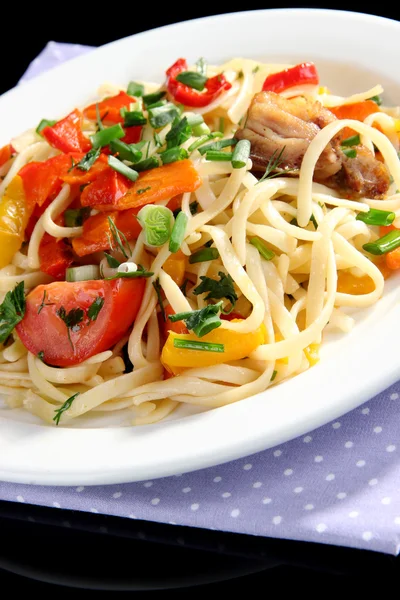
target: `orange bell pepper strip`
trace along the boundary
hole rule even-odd
[[[329,110],[339,119],[351,119],[360,121],[364,121],[366,117],[373,113],[380,112],[379,106],[373,100],[366,100],[361,102],[351,104],[347,104],[335,107],[331,107]],[[347,127],[338,133],[341,139],[345,139],[356,134],[356,131]]]
[[[375,288],[374,282],[368,275],[364,275],[360,277],[355,276],[347,271],[339,271],[338,277],[337,288],[337,292],[344,293],[354,295],[361,295],[371,293]]]
[[[85,108],[83,112],[85,117],[90,120],[97,120],[96,105],[98,104],[99,113],[102,122],[115,124],[123,121],[120,111],[121,108],[128,108],[131,103],[136,102],[135,98],[127,94],[123,91],[121,91],[116,95],[105,99],[99,103],[95,103]]]
[[[76,184],[80,185],[93,182],[100,174],[107,170],[111,170],[109,166],[108,167],[107,157],[102,153],[89,170],[87,171],[82,170],[75,166],[71,170],[71,162],[67,171],[61,175],[61,179],[66,183],[71,184]],[[82,154],[79,159],[77,154],[74,163],[78,162],[83,156]]]
[[[82,206],[94,207],[100,211],[106,211],[113,210],[116,205],[118,205],[118,201],[127,193],[128,189],[129,180],[125,177],[117,172],[109,168],[100,174],[98,176],[94,182],[85,187],[81,195],[81,202]]]
[[[26,200],[24,189],[23,182],[20,176],[16,175],[7,187],[0,203],[0,269],[10,263],[14,255],[21,247],[24,237],[24,232],[30,215],[33,208]]]
[[[189,158],[184,160],[161,166],[154,169],[142,172],[129,190],[118,202],[114,208],[117,210],[125,210],[129,208],[135,208],[168,199],[182,193],[195,191],[201,184],[201,179]]]
[[[385,264],[387,268],[391,270],[395,270],[400,269],[400,248],[396,248],[396,249],[384,255]],[[388,233],[393,230],[399,229],[392,225],[387,226],[380,226],[380,237],[382,237]],[[383,273],[384,277],[385,274],[380,266],[379,268]]]
[[[194,333],[184,334],[178,334],[170,331],[166,342],[162,350],[161,361],[165,368],[170,372],[176,374],[180,373],[182,368],[188,368],[214,365],[241,359],[247,356],[260,345],[265,343],[266,333],[265,326],[261,325],[256,331],[244,334],[221,328],[215,329],[201,338],[198,338]],[[211,343],[223,344],[224,348],[223,352],[214,352],[188,349],[184,348],[176,348],[174,345],[174,339],[189,341],[199,341]]]
[[[40,270],[58,280],[65,280],[66,270],[73,262],[73,255],[71,250],[64,240],[55,238],[46,233],[45,233],[41,241],[39,248]]]
[[[82,134],[82,114],[77,108],[69,114],[69,115],[52,126],[48,126],[43,129],[41,133],[46,139],[50,145],[65,153],[72,152],[82,152],[86,153],[91,147],[91,142]]]
[[[27,201],[31,203],[41,206],[50,198],[54,198],[61,188],[62,182],[60,177],[64,173],[71,167],[71,156],[63,154],[49,159],[43,162],[30,162],[20,169],[18,174],[22,178]],[[75,157],[80,157],[83,155],[75,155]]]
[[[4,164],[9,160],[10,160],[15,152],[11,144],[7,144],[0,149],[0,167]]]
[[[119,230],[125,235],[128,240],[132,240],[137,239],[141,231],[141,227],[136,216],[139,211],[134,209],[120,212],[115,211],[99,213],[88,218],[83,225],[83,235],[72,239],[72,243],[73,249],[78,256],[85,256],[100,251],[110,249],[110,240],[113,239],[109,224],[108,217],[112,219]]]

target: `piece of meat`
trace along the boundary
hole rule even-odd
[[[280,162],[276,170],[296,174],[300,168],[305,153],[311,141],[323,127],[336,120],[336,116],[318,102],[311,102],[301,97],[287,99],[272,92],[261,92],[255,95],[249,109],[247,121],[243,129],[238,130],[235,135],[238,139],[248,139],[251,143],[251,156],[254,171],[265,171],[270,159],[274,160],[282,152]],[[390,184],[390,175],[385,165],[376,159],[366,147],[360,145],[356,147],[357,154],[355,158],[348,158],[341,149],[339,137],[334,137],[326,147],[318,160],[314,173],[314,180],[344,191],[347,196],[356,198],[361,197],[380,198],[387,192]]]
[[[252,103],[249,109],[248,118],[244,129],[240,130],[235,134],[238,139],[248,139],[251,143],[251,157],[255,171],[264,171],[274,152],[276,157],[283,149],[282,160],[279,168],[292,171],[299,169],[305,153],[311,141],[324,126],[337,119],[334,115],[318,103],[311,103],[301,97],[293,99],[287,99],[272,92],[260,92],[254,96]],[[322,181],[337,173],[341,167],[341,161],[337,150],[330,143],[325,149],[318,161],[315,171],[315,180]]]

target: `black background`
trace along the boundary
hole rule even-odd
[[[172,588],[175,598],[186,595],[185,586],[193,586],[190,593],[216,591],[222,597],[233,593],[248,594],[251,598],[277,596],[295,590],[297,596],[317,591],[321,594],[332,593],[339,597],[349,598],[351,584],[357,585],[357,595],[372,592],[370,585],[378,584],[380,596],[397,593],[389,588],[399,571],[399,561],[384,555],[310,544],[255,538],[162,525],[131,522],[127,520],[0,502],[0,593],[10,589],[10,594],[39,592],[45,599],[56,590],[57,597],[74,594],[80,596],[79,588],[89,588],[84,597],[113,597],[117,590],[126,594],[161,593]],[[10,1],[0,6],[1,52],[0,94],[14,86],[28,66],[49,40],[86,44],[96,46],[142,31],[176,22],[236,10],[225,3],[185,3],[182,7],[173,1],[94,3],[60,2],[56,3],[36,2],[26,5]],[[397,3],[377,3],[369,8],[366,4],[337,2],[325,4],[288,3],[285,7],[331,8],[368,13],[400,20]],[[282,8],[282,4],[248,3],[239,9]],[[54,587],[54,583],[75,588],[69,592],[66,587]]]

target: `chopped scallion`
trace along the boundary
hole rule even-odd
[[[142,207],[137,216],[138,220],[142,226],[145,233],[145,240],[147,245],[155,247],[161,246],[168,241],[171,235],[174,220],[172,211],[166,207],[158,205],[150,204]]]
[[[89,151],[87,153],[80,161],[75,167],[83,171],[88,171],[93,165],[97,159],[100,155],[101,151],[101,147],[97,147],[99,148],[93,148]]]
[[[77,227],[82,226],[84,221],[89,217],[91,211],[91,207],[84,207],[79,209],[67,209],[64,213],[64,223],[66,227]]]
[[[350,148],[342,147],[342,150],[345,155],[349,158],[354,158],[357,156],[357,152],[355,148]]]
[[[167,147],[169,149],[179,146],[186,141],[191,137],[192,131],[191,126],[189,125],[187,117],[184,117],[180,120],[176,120],[177,122],[173,124],[171,130],[167,133],[166,137]]]
[[[176,253],[180,248],[184,239],[188,218],[186,214],[182,210],[177,216],[173,227],[169,243],[169,252]]]
[[[250,155],[250,150],[251,146],[250,141],[244,139],[239,141],[235,147],[232,158],[232,164],[233,168],[237,169],[242,168],[246,166]]]
[[[368,100],[370,100],[374,102],[379,106],[381,106],[382,102],[382,100],[381,96],[377,95],[372,97]]]
[[[112,141],[124,137],[125,133],[120,123],[113,126],[103,129],[97,132],[97,133],[90,137],[93,148],[99,148],[108,145]]]
[[[37,132],[40,136],[41,135],[43,134],[41,133],[45,127],[49,126],[50,127],[54,126],[57,122],[56,120],[52,120],[42,119],[36,129],[36,134]]]
[[[66,269],[66,281],[69,282],[88,281],[100,279],[100,273],[98,265],[84,265],[77,267],[71,267]]]
[[[155,129],[159,129],[172,122],[175,118],[180,116],[180,113],[178,109],[174,104],[170,103],[166,103],[161,106],[149,107],[148,110],[149,119],[151,126]]]
[[[363,245],[363,249],[368,252],[374,255],[380,255],[385,254],[392,251],[400,246],[400,230],[392,230],[387,234],[375,241],[367,243]]]
[[[192,130],[193,136],[197,137],[209,134],[210,133],[210,129],[207,124],[204,122],[200,124],[195,126],[194,125]],[[222,136],[221,132],[216,132],[218,133]]]
[[[138,177],[138,172],[134,170],[121,161],[115,157],[110,155],[108,158],[108,165],[114,170],[118,172],[126,177],[132,181],[136,181]]]
[[[341,141],[341,145],[346,147],[350,147],[355,146],[360,144],[360,136],[361,135],[358,134],[354,135]]]
[[[167,164],[186,159],[188,158],[188,152],[183,148],[178,147],[174,147],[167,150],[161,153],[160,154],[163,164]]]
[[[183,84],[188,86],[199,91],[203,90],[207,81],[207,77],[199,73],[191,71],[183,71],[176,76],[176,80]]]
[[[206,160],[211,161],[231,161],[233,156],[233,152],[227,152],[212,150],[210,150],[206,152]]]
[[[205,342],[193,340],[189,340],[178,338],[174,338],[174,347],[184,349],[204,351],[223,353],[224,351],[224,344]]]
[[[213,139],[217,137],[222,137],[222,133],[220,132],[212,132],[214,133],[204,135],[190,145],[188,149],[189,152],[192,152],[197,149],[211,139]]]
[[[257,249],[259,253],[264,259],[268,261],[275,257],[275,253],[266,246],[259,238],[255,237],[254,237],[249,240],[252,245]]]
[[[161,92],[157,92],[149,94],[143,96],[143,100],[145,107],[149,108],[148,107],[158,102],[165,97],[166,93],[166,91],[159,91]]]
[[[192,264],[214,260],[219,258],[219,252],[217,248],[211,247],[213,248],[203,248],[199,250],[192,254],[189,258],[189,263]]]
[[[217,151],[221,150],[226,147],[230,147],[236,145],[238,141],[234,138],[228,138],[230,139],[225,139],[216,141],[201,147],[199,150],[200,154],[204,155],[206,152],[211,151]]]
[[[159,162],[156,156],[152,156],[150,157],[145,159],[140,162],[136,163],[134,166],[135,170],[139,172],[146,170],[149,170],[155,168],[159,166]]]
[[[136,163],[141,160],[142,156],[141,147],[143,147],[144,143],[140,142],[137,144],[127,144],[119,140],[115,140],[110,143],[110,148],[113,153],[118,154],[118,158],[121,160],[126,160],[131,162]]]
[[[147,122],[146,116],[145,118],[142,111],[126,111],[124,114],[124,124],[123,122],[124,127],[138,126],[142,126],[146,124]]]
[[[200,125],[204,123],[204,119],[203,119],[202,115],[195,113],[189,112],[185,114],[183,118],[187,118],[186,119],[188,123],[192,128]]]
[[[394,212],[385,211],[371,208],[368,212],[364,213],[359,213],[355,219],[361,221],[368,225],[383,226],[387,226],[392,224],[396,217]]]
[[[144,92],[144,85],[133,81],[131,81],[128,86],[127,90],[127,94],[131,96],[139,97],[143,96]]]

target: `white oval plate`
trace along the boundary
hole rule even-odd
[[[64,485],[120,483],[170,475],[214,465],[248,455],[286,441],[326,423],[359,405],[400,378],[400,360],[397,340],[400,335],[399,279],[395,277],[388,283],[383,299],[371,309],[358,312],[356,328],[349,335],[326,336],[320,363],[310,370],[266,392],[226,407],[190,415],[177,411],[173,419],[146,427],[55,428],[24,421],[17,411],[0,411],[0,479],[33,484]],[[317,63],[323,83],[342,94],[361,91],[379,82],[385,86],[387,103],[400,104],[400,73],[398,67],[400,23],[367,15],[336,11],[301,9],[284,9],[237,13],[186,22],[139,34],[110,44],[69,62],[9,92],[0,98],[0,114],[8,116],[2,124],[0,145],[46,116],[52,118],[91,101],[100,83],[107,81],[125,84],[132,79],[161,81],[166,68],[182,55],[193,61],[204,55],[209,62],[219,63],[235,56],[282,62],[312,60]]]

